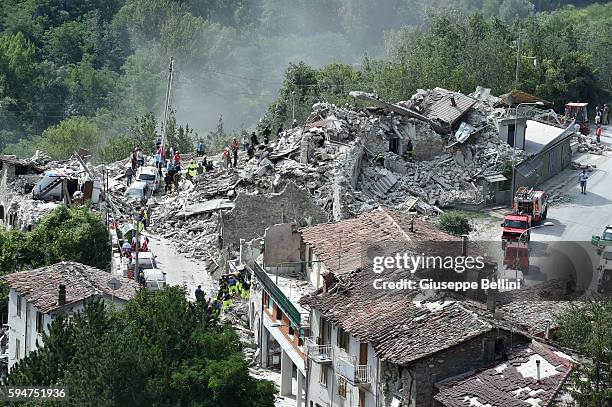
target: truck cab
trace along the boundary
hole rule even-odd
[[[602,249],[600,260],[599,268],[600,272],[600,276],[598,284],[598,289],[599,293],[604,294],[612,294],[612,246],[607,246]]]
[[[505,216],[504,221],[501,225],[502,227],[502,245],[505,250],[507,242],[529,242],[530,238],[530,233],[529,229],[532,225],[531,220],[531,216],[524,214],[509,214]]]
[[[594,246],[596,246],[598,254],[601,254],[604,249],[609,246],[612,246],[612,225],[606,225],[603,232],[602,232],[601,236],[593,235],[591,241]]]

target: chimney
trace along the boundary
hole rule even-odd
[[[545,324],[545,331],[544,338],[547,340],[551,339],[550,338],[550,327],[551,321],[550,319],[546,319]]]
[[[450,100],[451,106],[455,107],[457,106],[456,101],[454,95],[455,94],[451,95]]]
[[[64,284],[60,284],[58,288],[59,288],[58,297],[58,305],[61,306],[65,305],[66,303],[66,287]]]
[[[540,372],[540,360],[538,359],[536,359],[537,376],[537,381],[539,382],[541,377]]]

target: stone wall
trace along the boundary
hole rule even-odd
[[[306,191],[299,188],[293,183],[289,183],[282,192],[268,195],[240,193],[235,200],[235,207],[230,211],[223,213],[222,218],[222,234],[224,247],[233,246],[237,248],[241,239],[249,240],[259,237],[263,237],[266,229],[270,226],[283,223],[294,223],[300,227],[303,227],[328,222],[328,214],[320,207],[313,203],[310,194]]]
[[[382,364],[383,395],[384,405],[389,405],[394,397],[401,402],[401,407],[433,406],[433,397],[437,391],[434,385],[441,381],[458,375],[467,374],[486,367],[491,367],[495,362],[495,342],[496,334],[494,330],[490,332],[431,356],[417,361],[407,366],[399,366],[386,363]],[[499,334],[507,347],[510,342],[509,333],[501,330]],[[514,344],[526,341],[522,336],[514,334],[513,338]]]

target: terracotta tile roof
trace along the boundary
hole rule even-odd
[[[60,284],[66,285],[66,305],[74,303],[91,297],[105,295],[110,296],[114,293],[108,286],[108,282],[113,276],[102,270],[74,262],[61,262],[51,266],[9,274],[1,277],[10,287],[15,290],[42,313],[49,313],[61,308],[58,304],[58,288]],[[127,301],[135,296],[139,284],[126,278],[118,278],[123,286],[114,292],[115,298]]]
[[[383,242],[402,242],[414,240],[424,240],[455,241],[459,239],[442,231],[441,231],[429,222],[419,219],[414,219],[414,232],[410,231],[412,218],[408,215],[382,207],[375,210],[361,214],[355,218],[343,220],[339,222],[312,226],[305,228],[300,231],[304,242],[313,248],[314,252],[325,265],[328,270],[338,275],[348,273],[353,271],[362,265],[362,256],[364,248],[368,245]]]
[[[423,303],[422,292],[418,290],[377,290],[373,288],[373,279],[381,277],[370,270],[363,270],[343,276],[327,293],[320,289],[314,293],[302,298],[301,303],[319,311],[331,322],[349,332],[359,341],[371,343],[378,357],[388,362],[403,365],[454,346],[491,331],[495,327],[484,305],[463,299],[458,301],[456,296],[442,294],[436,298]],[[401,278],[410,278],[403,272],[385,273],[385,279],[397,281]]]
[[[566,380],[571,372],[573,364],[569,357],[556,349],[533,340],[529,345],[516,348],[510,356],[508,361],[499,365],[458,381],[446,383],[435,397],[438,402],[447,407],[487,406],[494,407],[519,407],[548,406],[555,397],[561,386]],[[536,360],[540,360],[540,380],[537,380],[537,364]]]

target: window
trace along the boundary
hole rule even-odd
[[[17,316],[20,317],[22,316],[22,305],[21,296],[18,294],[17,293],[16,299],[17,303],[16,310]]]
[[[36,332],[40,334],[41,333],[43,332],[44,316],[44,314],[38,311],[37,310],[36,319]]]
[[[21,340],[17,339],[15,341],[15,357],[16,359],[20,359],[20,350],[21,346],[20,341]]]
[[[322,386],[327,387],[327,379],[328,367],[323,365],[321,365],[320,368],[320,373],[319,382]]]
[[[343,328],[339,327],[338,326],[337,335],[337,345],[338,347],[343,349],[348,352],[349,348],[349,333],[344,330]]]
[[[339,376],[338,377],[338,395],[343,398],[346,399],[347,397],[347,381],[343,378]]]

